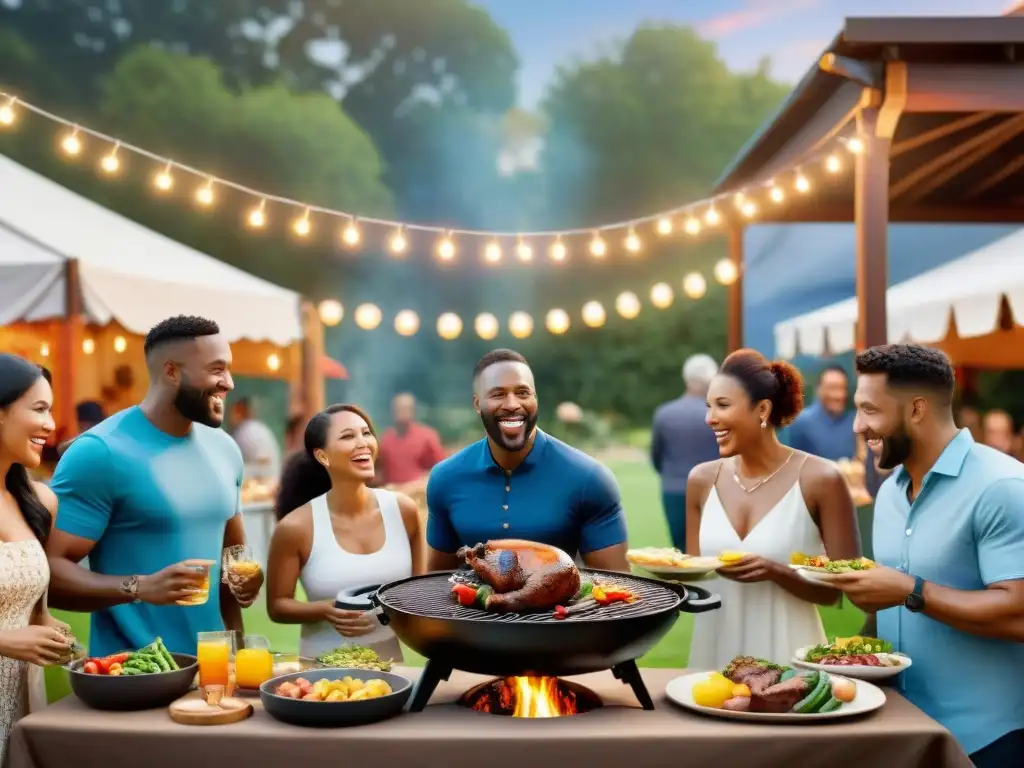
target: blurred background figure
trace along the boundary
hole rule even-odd
[[[681,373],[686,387],[683,395],[658,407],[654,414],[651,439],[651,461],[660,477],[663,507],[674,547],[685,552],[686,538],[686,484],[690,471],[698,464],[718,458],[718,448],[712,429],[704,422],[708,408],[706,398],[710,383],[718,371],[718,364],[709,355],[699,354],[686,359]]]
[[[819,375],[815,395],[815,402],[801,413],[785,433],[785,442],[791,447],[831,461],[855,458],[858,452],[853,430],[854,411],[849,408],[849,380],[845,369],[837,364],[828,364]]]
[[[995,409],[987,412],[982,420],[982,442],[986,445],[1005,454],[1015,455],[1015,427],[1012,417],[1005,410]]]
[[[281,451],[277,439],[270,428],[257,418],[253,403],[250,398],[242,397],[234,403],[232,410],[233,437],[241,450],[244,462],[246,479],[276,482],[281,472]]]
[[[106,418],[106,413],[102,404],[96,401],[84,401],[76,404],[76,416],[79,434],[83,433],[96,426]],[[61,442],[57,448],[57,456],[62,455],[74,438],[73,436],[71,439]]]
[[[976,442],[984,442],[983,436],[982,419],[980,411],[972,406],[962,406],[959,410],[956,421],[958,427],[968,429]]]
[[[425,489],[426,480],[431,469],[446,456],[438,434],[433,428],[416,421],[416,400],[410,393],[402,393],[395,396],[392,402],[392,425],[382,434],[377,462],[378,473],[377,482],[417,498]]]

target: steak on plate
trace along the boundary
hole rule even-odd
[[[764,713],[783,713],[790,712],[794,706],[810,693],[810,689],[807,678],[798,675],[782,682],[776,683],[763,690],[755,692],[753,687],[749,711]]]

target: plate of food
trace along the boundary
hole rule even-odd
[[[667,697],[679,706],[708,716],[757,722],[804,723],[820,722],[859,716],[878,710],[886,701],[884,692],[872,684],[815,670],[802,670],[750,657],[737,657],[722,671],[687,674],[672,680],[665,689]]]
[[[289,724],[314,727],[339,727],[369,724],[401,714],[412,690],[412,681],[395,673],[363,668],[325,668],[290,674],[264,682],[260,688],[260,697],[266,711],[274,718]]]
[[[796,552],[792,557],[789,567],[797,571],[799,576],[805,580],[815,583],[828,584],[838,575],[872,569],[877,567],[873,561],[867,558],[831,560],[826,555],[808,556]]]
[[[674,548],[647,547],[627,550],[627,562],[659,578],[676,580],[680,577],[700,577],[710,575],[723,564],[719,558],[711,557],[690,556]]]
[[[797,667],[827,672],[840,672],[844,675],[865,680],[877,680],[893,677],[911,666],[912,662],[910,657],[894,652],[891,644],[884,640],[869,637],[856,636],[848,638],[836,638],[829,644],[803,647],[796,651],[792,663]]]

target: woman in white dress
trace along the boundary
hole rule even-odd
[[[41,464],[43,445],[55,430],[51,409],[53,397],[48,374],[34,364],[14,355],[0,353],[0,477],[3,481],[0,485],[0,764],[4,758],[11,728],[28,711],[30,697],[34,707],[43,704],[32,685],[42,686],[42,667],[60,663],[69,655],[72,640],[69,627],[49,614],[46,603],[49,569],[43,546],[51,530],[57,507],[56,497],[49,488],[30,479],[27,471]]]
[[[793,553],[825,554],[834,559],[860,557],[860,540],[853,503],[845,480],[834,464],[780,444],[776,430],[791,422],[803,407],[803,381],[798,371],[786,362],[770,362],[754,350],[740,350],[727,357],[709,389],[707,423],[715,432],[721,459],[696,466],[689,476],[687,491],[687,551],[716,558],[724,552],[744,553],[739,561],[719,569],[722,609],[696,616],[689,668],[722,669],[735,656],[748,655],[780,663],[788,662],[797,648],[824,642],[825,637],[817,606],[835,604],[840,596],[836,590],[804,581],[788,566]]]
[[[335,607],[336,597],[343,592],[386,583],[422,573],[426,547],[417,503],[405,495],[369,487],[375,476],[374,464],[378,448],[376,434],[368,416],[355,405],[333,405],[312,418],[304,432],[304,451],[292,457],[284,469],[276,501],[278,521],[270,544],[267,573],[268,614],[274,622],[301,625],[300,655],[313,658],[347,644],[371,647],[384,659],[402,660],[401,646],[391,630],[381,625],[373,610],[346,610]],[[296,584],[301,581],[307,601],[295,599]]]

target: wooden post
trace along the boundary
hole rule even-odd
[[[744,267],[743,240],[744,228],[741,224],[731,223],[729,227],[728,240],[729,246],[729,258],[735,268],[736,278],[732,284],[728,286],[728,349],[730,353],[743,347],[743,297]]]
[[[855,158],[855,183],[854,200],[856,231],[856,276],[858,313],[856,339],[858,351],[887,342],[886,292],[887,288],[887,232],[889,216],[889,165],[890,137],[879,135],[878,126],[879,110],[878,106],[866,106],[860,110],[857,120],[858,136],[863,144],[863,151]]]
[[[302,390],[303,414],[306,422],[325,407],[324,379],[322,369],[322,360],[325,353],[323,328],[316,308],[311,302],[303,300],[301,304],[301,325],[303,334],[302,351]]]
[[[76,409],[77,395],[76,388],[78,365],[81,358],[81,348],[83,339],[84,323],[79,267],[78,259],[70,259],[65,262],[65,313],[60,329],[56,353],[57,368],[54,381],[56,410],[56,420],[65,430],[62,438],[69,439],[77,435],[78,429]]]

